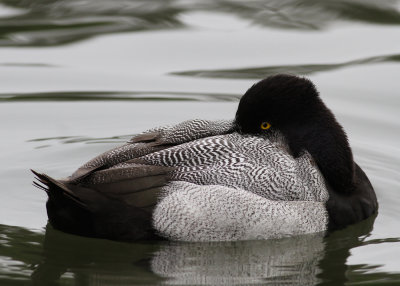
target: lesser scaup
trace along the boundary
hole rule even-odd
[[[41,183],[34,183],[48,193],[47,211],[50,223],[56,229],[80,235],[120,240],[163,238],[192,241],[265,239],[337,229],[362,220],[374,214],[377,209],[377,201],[373,188],[365,174],[355,162],[345,132],[332,113],[322,101],[314,85],[307,79],[290,75],[275,75],[254,84],[244,95],[240,101],[235,119],[223,121],[189,120],[174,126],[153,129],[133,137],[128,143],[98,156],[81,167],[67,179],[57,181],[46,175],[34,172]]]

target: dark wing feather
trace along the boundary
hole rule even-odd
[[[138,143],[143,142],[141,143],[149,142],[153,142],[158,141],[156,140],[160,138],[160,133],[158,132],[147,132],[149,133],[145,133],[137,135],[130,139],[129,143]]]
[[[171,179],[171,172],[175,168],[160,166],[145,165],[135,164],[128,164],[121,167],[102,170],[92,173],[79,184],[97,191],[109,197],[115,198],[129,205],[140,208],[154,206],[157,202],[161,190]]]
[[[62,195],[69,198],[69,199],[82,206],[82,207],[86,207],[86,206],[83,201],[70,190],[65,184],[60,181],[56,180],[45,174],[39,173],[33,170],[31,170],[36,176],[37,180],[41,183],[35,182],[34,181],[34,185],[39,188],[46,191],[48,194],[50,199],[54,196],[58,196]],[[56,189],[60,191],[57,194],[51,191]]]
[[[33,171],[39,182],[35,182],[41,190],[45,188],[49,196],[46,206],[50,223],[55,229],[74,234],[93,237],[127,241],[142,239],[152,239],[159,238],[156,234],[152,227],[152,207],[156,198],[160,188],[151,188],[137,193],[122,195],[118,197],[109,196],[94,189],[80,185],[72,184],[56,180],[46,175]]]
[[[152,146],[148,143],[128,143],[121,146],[117,147],[102,154],[94,158],[76,170],[68,179],[72,182],[78,182],[93,173],[100,170],[107,169],[124,162],[128,161],[132,159],[138,158],[147,154],[161,150],[166,148],[168,146]]]
[[[56,180],[47,175],[31,170],[38,178],[34,185],[47,193],[49,198],[46,205],[50,224],[55,228],[66,232],[80,235],[118,240],[131,240],[157,238],[152,226],[152,212],[163,186],[169,182],[173,168],[167,167],[138,164],[134,159],[167,147],[152,147],[145,143],[123,145],[101,155],[88,162],[80,168],[68,179]]]

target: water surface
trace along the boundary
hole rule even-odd
[[[349,285],[400,285],[400,229],[398,206],[400,202],[400,122],[400,81],[400,2],[395,0],[375,1],[318,1],[314,0],[238,1],[160,1],[39,0],[10,1],[2,0],[0,4],[0,163],[0,180],[2,184],[0,206],[0,285],[7,285]],[[323,99],[336,115],[348,134],[355,158],[367,174],[375,188],[380,206],[378,216],[325,237],[318,234],[277,240],[213,243],[142,242],[128,244],[73,236],[56,231],[47,226],[45,207],[46,195],[32,186],[31,168],[59,177],[68,176],[80,165],[97,154],[124,142],[134,134],[157,125],[166,125],[194,118],[216,119],[233,118],[239,97],[258,79],[279,72],[307,75],[317,86]]]

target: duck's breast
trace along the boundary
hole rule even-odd
[[[327,228],[328,216],[324,202],[306,201],[286,201],[270,200],[244,190],[217,185],[201,185],[185,182],[173,182],[165,188],[165,195],[158,203],[153,214],[153,226],[161,236],[174,240],[193,241],[253,240],[258,239],[268,239],[319,232],[324,232]]]

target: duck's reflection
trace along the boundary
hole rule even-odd
[[[346,281],[347,261],[351,248],[361,245],[363,240],[371,230],[374,218],[325,237],[321,234],[306,235],[276,240],[256,241],[200,243],[165,242],[121,243],[104,240],[84,238],[65,234],[48,228],[46,232],[42,261],[36,268],[32,276],[34,284],[41,285],[50,284],[61,279],[63,283],[78,285],[187,285],[241,285],[245,284],[300,285],[339,285]]]
[[[170,278],[164,282],[168,284],[187,284],[228,285],[248,283],[260,283],[266,280],[277,280],[286,285],[313,285],[317,280],[318,264],[324,254],[324,244],[322,234],[310,235],[276,240],[209,243],[172,243],[165,245],[157,251],[151,262],[151,269],[160,276]]]

